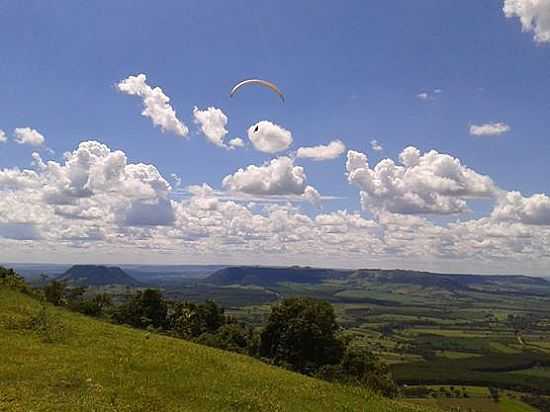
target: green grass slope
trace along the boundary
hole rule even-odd
[[[0,288],[0,412],[79,411],[274,411],[420,411],[426,408],[381,398],[367,390],[330,384],[266,365],[251,358],[209,348],[184,341],[95,320],[48,305],[45,318],[38,302],[18,292]],[[47,334],[36,327],[36,319],[43,319],[37,323],[50,325]]]

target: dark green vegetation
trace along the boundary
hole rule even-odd
[[[332,384],[267,365],[250,357],[218,350],[171,337],[96,320],[40,301],[16,274],[0,269],[0,393],[0,410],[11,412],[43,411],[304,411],[426,411],[426,406],[419,407],[382,398],[365,388]],[[163,309],[156,294],[135,295],[135,304],[141,303],[152,323]],[[214,311],[205,309],[209,320]]]

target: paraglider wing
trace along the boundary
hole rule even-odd
[[[231,89],[230,94],[231,98],[241,87],[249,85],[257,85],[262,86],[268,88],[277,94],[281,99],[284,103],[284,95],[277,86],[273,83],[265,80],[259,79],[247,79],[238,83]]]

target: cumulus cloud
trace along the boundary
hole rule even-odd
[[[193,110],[194,122],[199,125],[204,136],[212,143],[221,147],[225,147],[224,138],[228,131],[224,128],[227,125],[228,119],[221,109],[209,107],[205,110],[200,110],[195,106]]]
[[[375,139],[371,140],[370,142],[372,150],[379,152],[384,150],[382,145]]]
[[[187,195],[176,201],[173,196],[174,191],[155,166],[129,162],[124,152],[94,141],[81,143],[60,161],[44,161],[37,153],[33,154],[33,171],[10,168],[0,170],[0,247],[6,260],[21,257],[68,256],[69,260],[86,256],[84,248],[89,248],[91,256],[109,256],[113,259],[174,259],[222,260],[229,263],[300,264],[363,266],[377,265],[425,268],[426,258],[430,263],[430,269],[516,271],[521,268],[543,273],[549,266],[548,246],[550,241],[550,197],[542,194],[527,196],[494,188],[491,180],[466,168],[458,159],[432,151],[423,154],[416,148],[405,148],[396,164],[383,161],[371,169],[366,154],[348,151],[348,178],[365,193],[372,218],[367,218],[356,211],[339,210],[306,215],[299,200],[307,199],[315,204],[320,198],[316,189],[308,185],[304,171],[288,157],[281,157],[263,165],[245,168],[228,177],[225,189],[245,190],[254,194],[219,191],[205,184],[187,187]],[[445,213],[457,209],[449,198],[457,198],[466,202],[473,197],[488,197],[496,203],[490,216],[450,223],[437,223],[416,212]],[[281,198],[283,203],[267,203],[261,199]],[[418,196],[424,203],[412,202]]]
[[[2,130],[0,128],[0,143],[4,143],[7,142],[7,137],[6,133]]]
[[[126,94],[142,97],[144,108],[142,115],[151,119],[154,125],[159,126],[163,132],[171,132],[180,136],[186,136],[189,130],[185,124],[177,118],[175,110],[169,103],[170,99],[163,91],[160,87],[153,88],[146,83],[146,74],[139,74],[136,76],[130,76],[117,84],[118,90]]]
[[[288,195],[290,194],[299,195],[303,194],[306,187],[306,176],[303,167],[294,165],[293,161],[288,157],[284,156],[272,160],[268,163],[261,166],[250,165],[245,169],[240,169],[232,175],[228,175],[223,180],[223,187],[228,190],[257,195]]]
[[[229,145],[231,148],[235,148],[244,147],[245,143],[244,142],[241,138],[237,137],[230,140],[229,141]]]
[[[292,159],[283,155],[261,166],[250,165],[245,169],[240,169],[232,175],[227,176],[223,179],[222,186],[228,191],[245,193],[249,195],[264,196],[300,196],[305,200],[310,202],[316,206],[320,205],[321,197],[318,191],[313,187],[306,184],[307,179],[303,167],[299,166],[295,166]]]
[[[531,225],[550,225],[550,197],[544,194],[536,194],[526,198],[516,191],[506,192],[501,194],[491,215],[495,220],[515,221]]]
[[[550,42],[550,0],[505,0],[503,8],[506,17],[508,18],[519,17],[523,31],[534,32],[534,40],[539,43]]]
[[[74,151],[66,153],[63,164],[52,161],[44,163],[38,154],[33,154],[33,162],[38,171],[19,171],[19,178],[12,177],[8,182],[21,188],[40,188],[41,203],[51,205],[55,213],[78,218],[104,219],[111,222],[129,225],[166,225],[173,219],[170,212],[171,204],[167,201],[171,187],[154,166],[140,163],[134,164],[128,162],[125,153],[119,150],[113,151],[107,146],[96,141],[84,141]]]
[[[292,144],[293,140],[291,132],[269,121],[264,121],[259,122],[248,129],[248,137],[256,150],[267,153],[276,153],[287,149]]]
[[[500,122],[496,122],[492,123],[488,123],[479,125],[471,125],[469,129],[471,135],[478,136],[491,136],[500,135],[507,132],[511,130],[510,126],[504,123]]]
[[[307,158],[318,161],[334,159],[338,157],[345,152],[346,148],[345,144],[340,140],[335,140],[326,145],[321,145],[310,147],[300,147],[297,151],[297,158]]]
[[[45,139],[43,135],[36,130],[28,127],[23,128],[16,128],[14,131],[14,141],[19,144],[27,144],[33,146],[39,146],[45,144]]]
[[[310,186],[306,186],[306,187],[303,194],[304,199],[312,204],[317,207],[320,207],[321,203],[321,196],[319,192],[314,187]]]
[[[466,199],[475,198],[486,198],[494,196],[496,188],[493,182],[489,177],[481,175],[461,164],[460,160],[446,154],[441,154],[434,150],[423,154],[416,148],[408,147],[402,151],[399,157],[401,165],[395,163],[390,159],[381,160],[374,168],[369,167],[367,155],[359,152],[349,151],[346,166],[349,182],[360,187],[361,203],[364,209],[406,214],[445,214],[462,213],[468,211]]]

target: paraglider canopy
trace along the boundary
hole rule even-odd
[[[231,98],[240,88],[245,86],[252,85],[256,85],[265,87],[271,90],[279,96],[284,103],[285,98],[283,94],[277,86],[273,83],[266,80],[258,79],[246,79],[234,85],[229,94]]]

